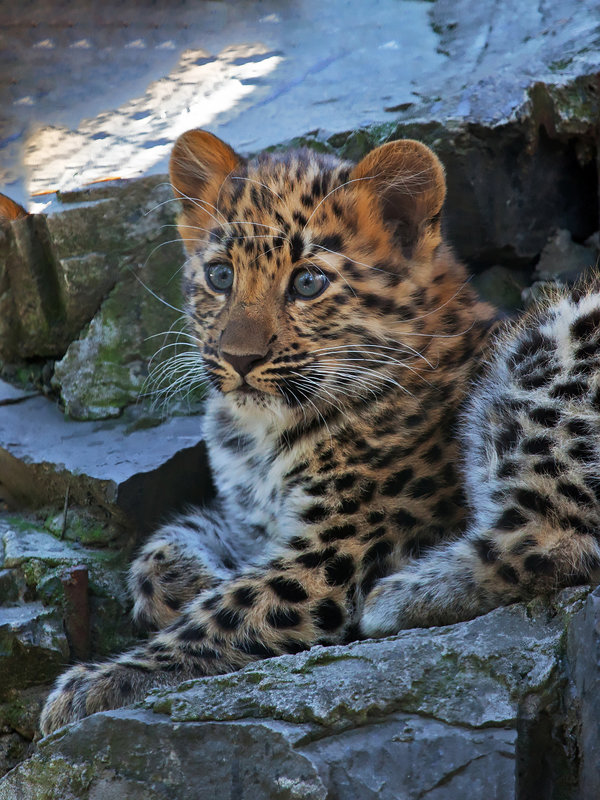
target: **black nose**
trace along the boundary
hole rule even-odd
[[[238,355],[222,351],[223,358],[230,363],[239,374],[243,377],[249,373],[257,364],[265,360],[267,356],[263,354],[248,354]]]

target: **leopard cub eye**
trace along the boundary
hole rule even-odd
[[[230,265],[220,263],[216,264],[210,264],[205,267],[205,273],[208,284],[213,290],[221,293],[229,291],[233,283],[234,273],[233,269]]]
[[[323,273],[305,268],[296,271],[292,277],[290,288],[290,295],[305,299],[311,299],[316,297],[322,293],[329,284],[327,277]]]

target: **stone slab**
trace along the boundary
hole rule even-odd
[[[511,800],[516,797],[515,763],[517,755],[517,734],[515,730],[491,728],[476,731],[467,727],[450,725],[421,716],[394,714],[382,721],[317,741],[299,749],[313,760],[329,792],[326,796],[342,800],[413,800],[420,797],[429,800],[457,800],[468,797],[490,800]]]
[[[41,741],[36,755],[0,780],[0,799],[39,800],[55,796],[85,800],[126,797],[132,800],[186,800],[190,797],[247,800],[462,800],[469,796],[501,800],[521,797],[519,780],[524,771],[533,774],[549,751],[554,730],[542,721],[559,706],[564,679],[562,664],[569,621],[582,611],[588,590],[572,588],[549,600],[505,608],[466,623],[427,630],[411,630],[385,640],[359,642],[343,647],[316,647],[307,652],[263,661],[234,674],[189,681],[176,689],[155,691],[139,706],[98,714],[68,726]],[[528,713],[537,732],[536,747],[522,741],[524,714]],[[562,752],[551,769],[566,772],[577,768]]]
[[[25,391],[6,382],[0,379],[0,406],[21,402],[35,395],[35,393]]]
[[[20,791],[19,800],[39,800],[60,789],[62,798],[109,798],[126,797],[130,800],[169,800],[195,797],[216,800],[356,800],[463,800],[467,793],[492,800],[511,800],[515,795],[514,767],[516,735],[514,731],[490,729],[474,731],[414,716],[395,714],[381,722],[329,738],[308,741],[316,732],[308,726],[262,720],[173,725],[137,709],[100,714],[84,725],[76,725],[63,735],[43,741],[38,755],[0,781],[0,799],[9,798],[11,791]]]
[[[82,550],[60,540],[49,534],[34,529],[26,530],[17,530],[8,522],[0,519],[0,540],[3,546],[4,552],[3,567],[8,568],[14,568],[22,565],[33,559],[39,559],[50,565],[61,565],[76,564],[82,561]]]
[[[155,427],[130,430],[122,420],[75,422],[66,420],[56,406],[42,396],[17,405],[0,406],[0,483],[7,488],[17,507],[35,507],[50,505],[62,508],[68,486],[70,503],[84,506],[94,504],[109,510],[122,521],[146,532],[173,509],[179,509],[187,502],[200,503],[212,494],[202,435],[202,418],[198,416],[173,418]]]
[[[158,713],[168,713],[174,722],[268,717],[290,722],[317,723],[323,730],[340,731],[401,710],[422,714],[453,724],[473,727],[515,725],[520,701],[527,693],[539,693],[556,678],[558,649],[564,636],[567,608],[581,607],[581,590],[573,590],[567,605],[550,616],[545,605],[507,607],[459,625],[403,631],[397,637],[330,647],[316,646],[300,654],[261,661],[238,672],[182,684],[176,692],[161,690],[146,703]]]

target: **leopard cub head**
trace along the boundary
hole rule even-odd
[[[190,130],[176,141],[170,163],[171,182],[182,207],[178,227],[189,256],[185,268],[184,289],[191,332],[198,342],[210,384],[239,405],[270,402],[307,413],[317,412],[321,407],[378,391],[395,381],[399,368],[415,356],[416,349],[405,337],[422,325],[422,288],[432,281],[431,266],[441,241],[439,218],[445,194],[444,170],[436,156],[424,144],[409,140],[390,142],[369,153],[357,166],[307,150],[262,155],[248,162],[224,142],[204,130]]]

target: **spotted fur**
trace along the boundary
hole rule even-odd
[[[302,650],[317,642],[341,642],[356,634],[383,635],[405,627],[453,622],[562,585],[588,580],[599,563],[598,529],[600,398],[600,295],[558,298],[500,335],[489,353],[495,310],[477,299],[461,266],[441,240],[439,218],[445,191],[442,165],[426,147],[410,140],[383,145],[355,166],[306,151],[266,156],[246,165],[228,146],[206,132],[190,131],[176,143],[171,162],[172,181],[183,208],[179,229],[189,252],[184,279],[191,336],[199,347],[188,380],[205,373],[210,385],[205,431],[220,501],[213,509],[199,510],[166,526],[147,542],[130,570],[136,618],[161,629],[146,643],[106,664],[76,666],[59,679],[40,722],[44,734],[81,716],[137,700],[151,687],[238,669],[257,659]],[[320,291],[310,298],[297,294],[297,276]]]

